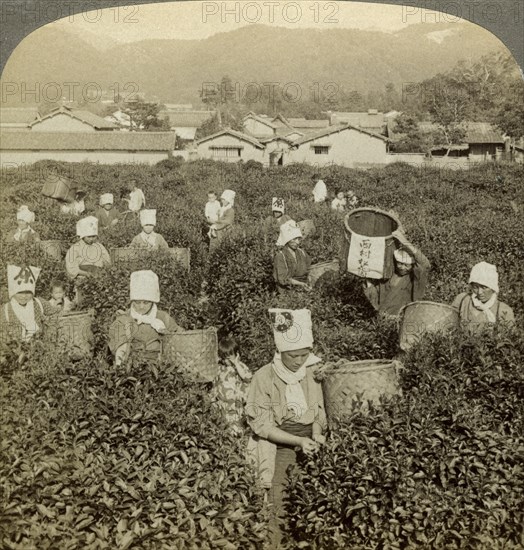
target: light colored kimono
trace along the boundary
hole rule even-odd
[[[286,384],[277,376],[272,367],[271,362],[255,372],[248,391],[246,413],[248,423],[254,434],[249,441],[247,447],[247,458],[256,468],[262,485],[267,488],[271,487],[275,470],[275,463],[277,446],[267,439],[270,429],[281,426],[284,422],[295,419],[295,412],[287,407],[286,394]],[[309,409],[301,419],[301,423],[315,423],[325,429],[326,419],[323,394],[321,384],[315,380],[314,375],[320,363],[307,367],[306,375],[300,383],[304,392]]]
[[[131,247],[136,248],[155,250],[158,249],[168,249],[169,245],[161,235],[155,232],[153,232],[148,235],[143,232],[139,233],[141,234],[135,236],[132,241],[130,245]]]
[[[86,266],[92,269],[93,267],[98,268],[106,267],[112,264],[109,253],[105,247],[99,241],[89,245],[82,239],[81,239],[70,247],[66,255],[65,262],[67,274],[74,280],[79,275],[80,269],[84,270]]]

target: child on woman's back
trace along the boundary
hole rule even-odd
[[[65,285],[62,281],[56,280],[51,283],[51,298],[49,301],[50,304],[54,306],[62,306],[62,314],[70,312],[73,308],[73,305],[66,295]]]
[[[243,422],[244,409],[246,402],[247,390],[252,374],[248,368],[240,359],[238,351],[238,344],[232,336],[228,335],[219,341],[219,371],[213,392],[218,402],[218,406],[223,412],[233,432],[238,435],[242,434],[244,430],[244,420]]]

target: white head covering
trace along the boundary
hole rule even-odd
[[[313,193],[315,202],[322,202],[326,200],[327,196],[327,189],[326,185],[322,179],[319,179],[316,184],[313,190]]]
[[[140,222],[142,226],[147,225],[156,225],[156,209],[144,209],[140,211]]]
[[[397,261],[401,263],[407,264],[411,264],[410,265],[415,263],[415,261],[413,257],[407,250],[403,249],[397,249],[395,250],[394,251],[394,256]]]
[[[302,237],[303,235],[301,230],[293,219],[288,221],[280,226],[280,233],[276,243],[276,245],[282,247],[290,241],[298,237]]]
[[[220,197],[227,201],[232,206],[234,205],[235,195],[236,197],[236,192],[232,190],[226,189],[226,191],[225,189]]]
[[[107,204],[113,204],[114,202],[114,198],[112,193],[105,193],[100,196],[99,202],[100,206],[103,206]]]
[[[275,344],[278,351],[281,352],[291,351],[306,348],[311,348],[314,343],[312,329],[311,312],[307,309],[295,310],[277,309],[269,309],[273,329]]]
[[[35,290],[36,282],[42,269],[32,266],[22,268],[14,265],[7,265],[8,293],[10,299],[19,292],[31,291],[35,295]]]
[[[98,235],[98,219],[93,216],[89,216],[79,220],[76,225],[76,231],[77,235],[81,238]]]
[[[282,212],[280,213],[284,214],[285,210],[285,206],[284,199],[277,197],[273,197],[272,200],[272,211]]]
[[[160,301],[159,277],[151,270],[142,270],[131,273],[130,280],[130,301],[139,300],[148,301],[156,303]]]
[[[25,205],[21,205],[18,210],[16,217],[17,221],[19,220],[24,221],[29,224],[33,223],[35,219],[35,215],[34,212],[30,211],[28,207]]]
[[[485,262],[481,262],[472,267],[468,283],[477,283],[492,289],[495,293],[499,293],[498,276],[497,269],[495,265]]]

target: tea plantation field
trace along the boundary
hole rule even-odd
[[[361,205],[396,211],[410,239],[425,253],[432,265],[426,300],[449,303],[465,288],[471,266],[482,260],[498,265],[502,300],[513,306],[518,327],[472,337],[460,333],[425,338],[405,356],[401,379],[403,395],[364,415],[357,407],[340,424],[332,424],[326,445],[311,460],[304,459],[292,474],[284,545],[289,548],[334,549],[524,549],[524,203],[523,166],[490,164],[463,171],[420,169],[400,164],[362,172],[333,166],[319,171],[329,189],[354,190]],[[117,264],[86,286],[86,306],[95,309],[95,358],[73,363],[43,340],[3,351],[0,366],[2,433],[0,448],[0,547],[11,549],[232,549],[263,548],[268,535],[264,496],[243,459],[243,441],[231,435],[211,400],[208,386],[195,384],[177,367],[164,363],[114,367],[107,352],[106,334],[116,310],[127,307],[129,269]],[[37,214],[34,228],[42,238],[73,242],[75,222],[60,213],[58,204],[41,196],[42,179],[55,168],[88,189],[88,203],[95,204],[103,191],[120,197],[131,176],[146,193],[147,207],[157,209],[158,230],[172,246],[191,247],[191,273],[160,256],[147,266],[160,276],[161,306],[187,329],[212,326],[234,333],[240,344],[242,358],[254,371],[272,359],[273,345],[266,309],[273,306],[308,307],[312,311],[317,353],[326,360],[394,358],[399,352],[396,323],[377,317],[364,299],[358,279],[348,275],[328,282],[290,303],[277,297],[272,280],[273,239],[261,231],[261,221],[269,214],[272,196],[283,196],[292,219],[313,219],[318,231],[303,243],[315,262],[337,258],[342,236],[343,216],[310,201],[313,167],[299,165],[263,170],[256,162],[241,166],[203,161],[186,163],[175,160],[152,166],[43,163],[2,173],[2,235],[13,227],[17,206],[25,203]],[[219,193],[227,187],[236,191],[236,230],[218,249],[209,255],[202,241],[203,209],[209,189]],[[5,264],[25,261],[43,267],[36,295],[48,299],[50,280],[64,275],[64,265],[44,257],[40,251],[2,244],[0,279],[3,303],[7,300]],[[126,246],[140,230],[137,218],[129,218],[100,236],[107,248]]]

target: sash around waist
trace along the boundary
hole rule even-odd
[[[311,438],[312,436],[312,428],[313,424],[302,424],[290,421],[286,421],[277,427],[282,430],[292,435]],[[294,445],[292,446],[281,444],[277,444],[277,448],[286,448],[295,447]]]

